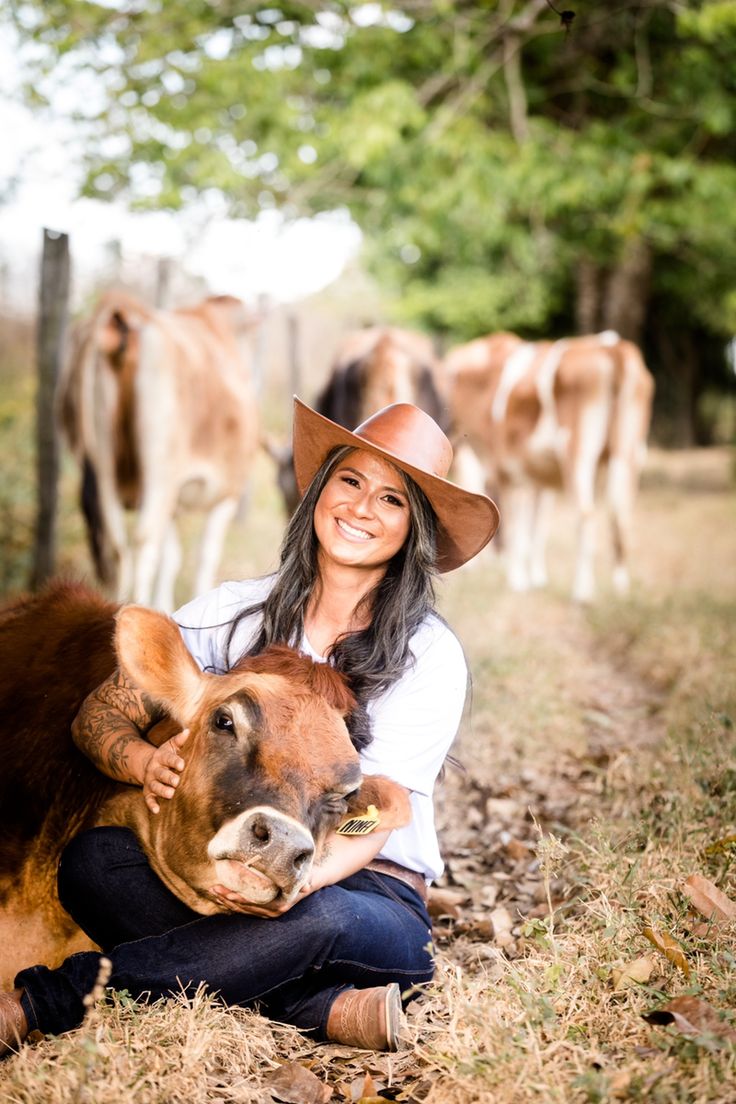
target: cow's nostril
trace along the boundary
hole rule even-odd
[[[310,850],[306,850],[296,855],[294,859],[294,866],[296,871],[299,872],[308,864],[312,857],[313,853],[311,849]]]
[[[270,841],[271,835],[269,828],[264,822],[259,821],[253,824],[252,829],[253,836],[258,842],[266,844]]]

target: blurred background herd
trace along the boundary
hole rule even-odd
[[[212,294],[238,296],[250,318],[238,353],[259,427],[231,513],[254,547],[245,554],[226,551],[218,575],[271,568],[286,514],[280,487],[293,393],[351,425],[359,419],[324,406],[336,368],[349,373],[367,351],[344,352],[357,335],[403,332],[429,349],[413,360],[431,372],[441,415],[457,444],[473,435],[452,404],[453,356],[475,339],[508,334],[553,362],[557,458],[569,492],[576,482],[563,454],[577,424],[559,405],[569,339],[589,335],[639,350],[656,387],[640,436],[658,449],[727,448],[736,436],[736,6],[728,0],[577,2],[570,11],[548,0],[407,0],[403,3],[304,2],[267,6],[230,0],[199,4],[188,0],[21,0],[5,5],[0,28],[15,63],[4,92],[33,117],[66,126],[69,178],[81,196],[67,224],[50,218],[63,174],[45,179],[33,247],[19,250],[11,228],[13,207],[27,185],[28,164],[20,156],[0,178],[0,445],[0,592],[11,594],[57,569],[93,576],[94,543],[89,547],[77,494],[91,448],[80,444],[81,414],[60,446],[59,419],[83,333],[97,319],[111,340],[96,342],[96,362],[117,373],[155,313],[195,306]],[[480,396],[491,440],[483,471],[457,478],[483,480],[504,506],[502,461],[494,450],[519,439],[501,423],[509,410],[510,380],[493,408],[506,353]],[[116,232],[112,212],[134,211],[141,224],[163,211],[180,232],[174,251],[151,229],[150,240],[132,249]],[[623,370],[607,354],[607,428],[597,453],[609,453]],[[101,209],[110,211],[110,233],[93,260],[77,246]],[[243,229],[274,226],[269,265]],[[281,249],[294,224],[314,230],[298,254]],[[179,601],[205,576],[185,567]],[[324,269],[336,235],[342,236],[336,275]],[[104,384],[87,392],[93,412],[102,409]],[[169,432],[160,406],[154,435]],[[208,266],[201,265],[204,240],[210,242]]]

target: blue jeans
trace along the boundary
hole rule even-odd
[[[430,919],[416,890],[396,879],[367,869],[305,898],[285,914],[273,920],[233,913],[204,917],[192,911],[167,889],[151,868],[134,834],[125,828],[102,827],[82,833],[71,842],[62,855],[58,877],[60,901],[77,923],[103,949],[113,966],[108,986],[147,1001],[183,991],[191,993],[202,983],[228,1005],[255,1007],[272,1019],[289,1023],[324,1040],[328,1014],[335,997],[348,986],[362,988],[397,981],[404,993],[433,978]],[[84,1014],[83,997],[93,990],[99,970],[99,952],[82,952],[68,957],[58,969],[36,966],[20,971],[14,983],[24,991],[23,1004],[30,1028],[55,1035],[80,1025]]]

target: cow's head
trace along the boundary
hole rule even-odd
[[[393,784],[383,780],[385,799],[379,794],[362,795],[359,757],[351,743],[344,719],[356,703],[341,677],[326,664],[317,664],[287,648],[273,649],[223,676],[203,674],[186,649],[176,624],[163,614],[130,605],[118,612],[115,643],[121,667],[146,694],[162,705],[179,726],[191,729],[183,754],[187,764],[174,798],[162,801],[159,815],[149,814],[142,799],[134,802],[133,824],[158,874],[180,898],[199,912],[216,912],[220,906],[210,890],[217,884],[231,888],[254,903],[293,898],[308,879],[314,857],[328,833],[349,810],[365,807],[365,801],[392,806],[384,828],[408,821],[406,802],[396,804]]]

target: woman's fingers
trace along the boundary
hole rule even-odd
[[[189,735],[189,730],[185,729],[154,750],[147,764],[144,782],[144,798],[149,809],[156,814],[160,812],[160,805],[157,798],[172,799],[180,782],[180,776],[186,765],[185,761],[179,753],[179,749],[184,746]]]
[[[179,783],[179,776],[174,774],[170,774],[166,777],[155,778],[151,781],[150,788],[157,796],[169,798],[173,797],[176,789]]]
[[[145,802],[151,812],[157,815],[160,811],[160,807],[156,799],[152,793],[148,792],[144,793]]]
[[[290,908],[290,904],[269,905],[259,906],[248,901],[235,891],[221,885],[214,885],[210,891],[228,911],[235,911],[264,918],[274,918],[281,915]]]

